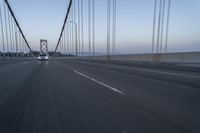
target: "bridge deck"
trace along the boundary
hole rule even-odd
[[[3,133],[82,133],[140,133],[152,132],[155,133],[190,133],[196,133],[200,132],[200,106],[199,102],[200,98],[200,73],[194,69],[173,69],[168,66],[159,66],[155,68],[148,66],[129,65],[121,63],[93,62],[89,61],[59,60],[52,59],[47,62],[29,61],[14,62],[7,64],[0,64],[0,132]]]

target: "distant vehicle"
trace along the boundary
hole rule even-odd
[[[42,54],[38,56],[38,60],[41,61],[48,61],[49,58],[47,54]]]

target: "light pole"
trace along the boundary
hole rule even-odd
[[[70,21],[71,24],[72,22],[75,26],[75,43],[76,47],[75,45],[76,49],[76,56],[78,56],[78,52],[77,39],[77,23],[73,21]]]

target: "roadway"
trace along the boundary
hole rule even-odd
[[[200,69],[192,66],[186,67],[186,66],[167,64],[135,63],[117,62],[95,61],[73,60],[55,59],[51,59],[47,62],[43,62],[28,60],[13,62],[0,62],[0,133],[200,133]]]

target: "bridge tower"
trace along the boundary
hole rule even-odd
[[[48,47],[47,40],[43,39],[41,39],[40,42],[40,54],[44,54],[48,55]]]

